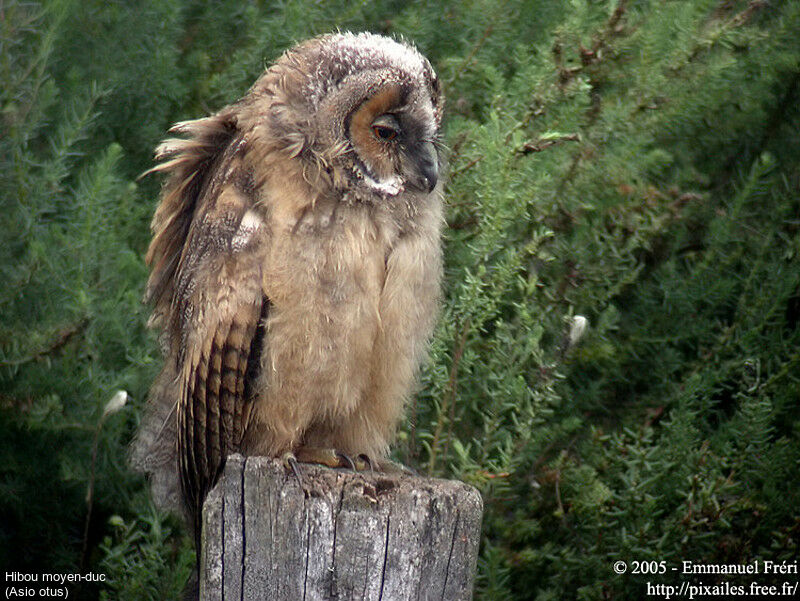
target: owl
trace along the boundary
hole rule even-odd
[[[263,73],[243,98],[209,117],[178,123],[170,131],[178,135],[157,146],[155,172],[167,175],[152,224],[153,238],[146,257],[151,270],[145,297],[154,307],[152,322],[160,329],[165,364],[154,385],[131,452],[134,467],[148,474],[156,501],[165,508],[181,508],[197,530],[204,497],[217,478],[229,454],[285,456],[343,466],[345,457],[367,456],[380,470],[435,322],[440,289],[443,159],[438,141],[444,98],[431,64],[411,45],[374,34],[338,33],[311,39],[287,51]]]

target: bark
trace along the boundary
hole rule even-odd
[[[278,601],[384,600],[389,601],[422,600],[468,601],[471,597],[478,550],[483,503],[476,489],[459,482],[381,473],[369,474],[301,464],[303,485],[274,458],[229,456],[221,479],[208,496],[204,508],[200,580],[200,601],[241,601],[259,599]]]

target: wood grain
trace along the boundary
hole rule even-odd
[[[204,507],[201,564],[201,601],[241,601],[251,599],[282,601],[384,600],[391,601],[470,601],[480,536],[482,501],[477,490],[460,482],[397,475],[358,473],[302,464],[303,486],[274,458],[229,456],[222,478],[209,494]]]

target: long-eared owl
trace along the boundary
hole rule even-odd
[[[151,272],[145,297],[154,304],[153,322],[161,329],[165,365],[154,386],[131,453],[133,466],[149,474],[156,499],[163,507],[183,507],[194,520],[230,452],[274,456],[328,448],[349,456],[365,455],[381,466],[435,324],[440,287],[442,206],[440,174],[444,164],[438,141],[444,99],[431,64],[411,45],[373,34],[338,33],[311,39],[287,51],[259,78],[243,98],[211,116],[176,124],[171,131],[181,137],[167,139],[155,150],[159,164],[151,170],[167,175],[152,227],[154,233],[147,257]]]

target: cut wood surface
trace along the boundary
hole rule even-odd
[[[477,490],[460,482],[381,473],[355,472],[301,464],[303,486],[274,458],[230,456],[220,481],[209,494],[204,507],[200,581],[200,601],[237,601],[430,600],[459,601],[471,599],[482,517],[482,500]]]

